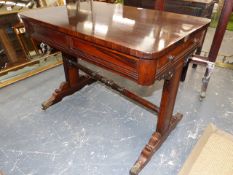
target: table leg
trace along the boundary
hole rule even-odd
[[[204,97],[205,99],[206,93],[206,92],[210,78],[213,72],[215,67],[215,63],[213,62],[208,62],[204,76],[202,79],[202,83],[200,97],[201,102],[203,99]]]
[[[210,78],[214,68],[215,61],[216,61],[219,50],[224,36],[228,22],[232,13],[233,7],[233,1],[229,1],[225,0],[224,3],[222,10],[214,36],[213,41],[211,45],[210,51],[208,57],[209,63],[207,66],[204,76],[202,80],[202,85],[200,97],[201,101],[204,97],[205,99],[206,92]]]
[[[173,129],[176,127],[177,123],[181,120],[182,116],[183,115],[178,113],[174,116],[172,115],[175,103],[177,91],[178,89],[180,78],[183,66],[183,64],[180,64],[177,68],[175,72],[173,74],[169,74],[172,76],[166,78],[164,82],[162,95],[159,113],[158,115],[157,128],[155,132],[152,135],[148,143],[144,148],[141,153],[138,159],[132,168],[131,167],[130,174],[133,175],[137,175],[149,161],[155,152],[161,145],[165,140]]]
[[[60,101],[66,96],[70,95],[79,90],[85,86],[94,82],[95,82],[95,80],[88,76],[80,76],[79,73],[79,69],[76,68],[76,67],[69,63],[69,60],[77,62],[78,60],[78,59],[69,55],[62,53],[63,63],[64,70],[65,76],[66,81],[61,83],[59,88],[55,90],[51,97],[49,99],[42,103],[42,109],[45,110],[52,105]]]

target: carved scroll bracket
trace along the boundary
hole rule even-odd
[[[171,119],[170,124],[167,130],[163,135],[158,132],[154,132],[151,137],[149,141],[144,148],[141,153],[138,159],[133,166],[130,171],[130,175],[138,175],[139,173],[145,166],[150,160],[154,153],[158,150],[161,145],[166,139],[170,133],[176,126],[178,123],[182,118],[182,114],[178,113]]]

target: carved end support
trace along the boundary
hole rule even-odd
[[[60,88],[56,89],[50,98],[42,103],[42,110],[46,110],[48,108],[62,99],[60,96],[61,93],[69,88],[69,86],[67,82],[62,82],[59,87]]]
[[[154,132],[148,143],[144,148],[141,153],[140,156],[134,165],[131,169],[130,171],[130,175],[137,175],[144,167],[149,161],[153,155],[155,151],[159,148],[161,139],[161,134],[157,132]]]
[[[70,95],[79,90],[83,88],[84,86],[89,85],[95,82],[95,80],[88,76],[81,76],[76,84],[72,86],[70,86],[68,82],[65,82],[61,83],[60,87],[57,89],[55,91],[49,99],[42,103],[42,109],[45,110],[54,104],[60,101],[66,96]]]
[[[151,137],[148,143],[144,148],[141,153],[138,159],[134,165],[131,169],[129,174],[132,175],[138,175],[139,173],[145,166],[150,160],[154,153],[158,150],[161,145],[166,139],[170,133],[176,126],[183,116],[181,113],[178,113],[172,117],[169,127],[166,132],[162,135],[158,132],[154,132]]]

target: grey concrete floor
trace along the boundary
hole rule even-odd
[[[99,83],[95,83],[84,88],[80,91],[71,96],[67,97],[61,102],[53,106],[46,111],[42,111],[40,105],[43,100],[47,99],[64,78],[62,66],[50,70],[7,87],[0,90],[0,169],[7,175],[104,175],[108,174],[117,175],[127,175],[131,167],[137,158],[142,149],[149,139],[152,133],[155,129],[157,116],[136,105]],[[155,154],[148,165],[144,169],[141,173],[143,175],[174,175],[178,173],[185,160],[200,136],[209,123],[213,123],[221,129],[233,134],[233,71],[216,67],[208,88],[207,97],[204,101],[199,102],[199,94],[201,83],[201,78],[204,72],[203,67],[199,67],[195,70],[189,69],[186,81],[180,84],[174,112],[180,112],[184,114],[184,117],[162,146]],[[161,88],[162,82],[158,82],[153,86],[146,88],[140,87],[133,83],[118,77],[114,77],[117,81],[153,102],[158,103],[161,95]],[[114,75],[105,72],[101,72],[110,76]]]
[[[233,55],[233,32],[231,31],[226,30],[225,33],[222,44],[221,45],[219,53],[221,56],[221,54],[228,55]],[[208,30],[205,41],[203,46],[203,50],[209,52],[212,41],[214,36],[215,28],[213,28],[209,27]]]

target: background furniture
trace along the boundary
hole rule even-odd
[[[22,62],[26,61],[26,58],[23,53],[18,40],[17,39],[16,35],[13,30],[12,26],[17,23],[19,22],[19,20],[16,12],[11,13],[7,12],[8,13],[1,13],[0,18],[0,45],[2,46],[3,52],[6,55],[7,59],[7,63],[10,63],[8,64],[13,64],[18,62]],[[2,63],[3,65],[6,64],[6,63]]]
[[[1,68],[5,68],[15,66],[13,65],[24,63],[31,59],[33,55],[39,54],[39,52],[37,46],[25,32],[25,28],[24,27],[20,21],[17,15],[18,11],[14,11],[10,13],[9,12],[1,13],[0,18],[0,47],[2,51],[2,53],[0,59],[5,61],[1,61]],[[33,52],[35,53],[31,55],[32,51]]]
[[[216,0],[164,0],[164,10],[167,11],[177,13],[203,17],[211,18],[211,16],[213,9],[215,1]],[[154,9],[157,5],[156,4],[155,6],[156,0],[124,0],[124,5],[146,8],[150,9]],[[157,0],[157,1],[161,1],[162,0]]]
[[[25,32],[25,28],[18,17],[18,12],[22,11],[35,7],[36,1],[32,0],[16,1],[5,0],[0,2],[0,88],[4,87],[17,81],[19,81],[61,64],[61,59],[54,50],[50,50],[47,45],[43,44],[44,47],[39,48],[42,44],[35,41],[31,39],[29,35]],[[57,0],[56,6],[64,0]]]
[[[14,63],[18,62],[18,57],[17,59],[16,53],[7,34],[5,30],[4,29],[0,29],[0,40],[3,50],[3,51],[6,55],[8,59],[8,60],[10,63]]]
[[[29,59],[32,57],[30,56],[34,54],[38,55],[40,54],[38,48],[37,44],[31,37],[27,36],[24,25],[21,22],[16,24],[13,27],[13,29],[21,46],[22,49],[26,57]],[[32,54],[30,53],[33,52]]]
[[[222,41],[226,30],[227,24],[230,18],[231,14],[233,10],[233,1],[231,0],[225,0],[218,23],[215,33],[210,50],[208,57],[204,57],[197,55],[193,55],[195,56],[191,58],[191,61],[197,64],[201,64],[206,66],[206,70],[204,76],[202,80],[202,84],[201,93],[200,95],[201,99],[205,97],[206,96],[206,92],[211,75],[214,69],[215,64]]]

